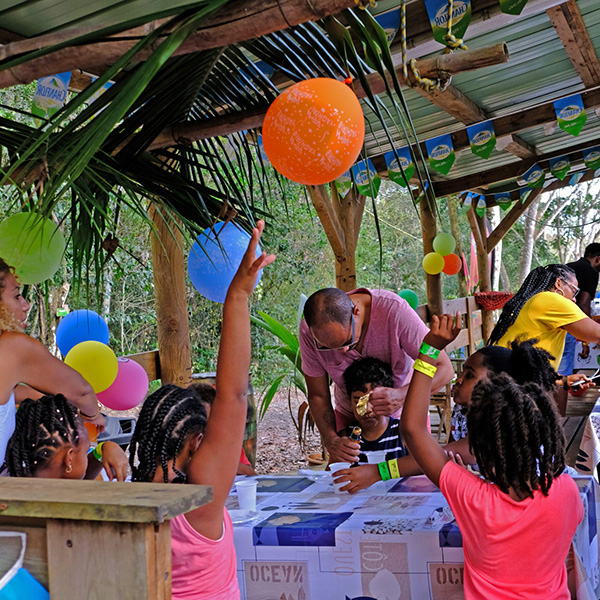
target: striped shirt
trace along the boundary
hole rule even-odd
[[[359,457],[359,464],[369,464],[368,455],[377,452],[387,451],[385,457],[385,461],[404,456],[407,454],[401,439],[399,428],[399,420],[390,416],[387,427],[383,434],[377,439],[371,441],[361,438],[361,445]],[[349,429],[348,436],[352,430],[352,425]]]

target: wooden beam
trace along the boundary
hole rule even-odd
[[[522,159],[534,158],[540,154],[536,149],[536,148],[515,134],[510,137],[510,142],[506,146],[504,150]]]
[[[233,0],[208,17],[200,28],[179,46],[173,55],[187,54],[253,39],[309,21],[315,21],[355,5],[355,0]],[[106,41],[65,48],[14,67],[10,70],[0,71],[0,88],[31,82],[37,78],[55,73],[77,69],[94,72],[114,63],[137,43],[137,39],[129,37],[130,32],[123,32]],[[1,58],[21,53],[20,41],[5,47]],[[146,60],[155,49],[151,48],[137,54],[136,60]]]
[[[586,87],[590,87],[600,84],[600,62],[576,1],[570,0],[562,4],[548,9],[546,11],[577,73]]]
[[[179,144],[185,144],[219,135],[226,135],[239,131],[261,127],[268,107],[264,107],[247,111],[242,111],[220,117],[193,122],[187,122],[164,130],[157,136],[147,150],[153,150]],[[506,44],[499,44],[489,48],[439,56],[432,59],[425,59],[417,62],[417,67],[423,77],[437,78],[442,75],[446,76],[483,67],[506,62],[509,56]],[[372,92],[376,95],[385,92],[385,83],[378,73],[373,73],[367,76],[368,82]],[[353,87],[358,98],[364,98],[367,94],[358,82],[354,82]],[[402,84],[405,85],[402,69],[398,69],[397,74]],[[125,141],[117,150],[126,143]]]
[[[556,115],[553,103],[560,98],[556,98],[551,101],[506,115],[491,119],[497,138],[515,134],[521,131],[555,121]],[[581,94],[584,107],[590,111],[600,106],[600,88],[597,87],[580,93]],[[453,142],[453,146],[456,152],[470,147],[469,141],[466,129],[461,129],[450,134]],[[382,154],[369,156],[378,172],[384,173],[388,170]],[[423,141],[420,145],[424,156],[426,156],[426,148]],[[571,93],[563,97],[570,97]]]
[[[573,167],[579,161],[583,160],[583,150],[597,145],[597,140],[592,140],[569,148],[565,148],[536,157],[523,160],[485,171],[481,171],[452,180],[433,183],[436,196],[440,197],[487,185],[521,176],[532,166],[537,162],[546,170],[549,166],[549,160],[564,155],[569,155]]]
[[[346,243],[343,230],[338,218],[337,213],[333,206],[332,201],[327,189],[324,185],[314,186],[310,185],[306,186],[318,216],[320,220],[333,251],[336,256],[346,257]]]
[[[486,113],[476,104],[469,98],[452,85],[450,85],[442,91],[434,91],[428,92],[419,87],[415,87],[414,91],[424,97],[460,122],[469,125],[485,121],[488,117]]]

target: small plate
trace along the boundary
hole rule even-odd
[[[234,510],[230,510],[228,511],[232,521],[233,525],[237,525],[246,523],[251,521],[258,516],[258,512],[249,510],[236,509]]]

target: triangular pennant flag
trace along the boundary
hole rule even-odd
[[[413,175],[415,169],[409,147],[407,146],[400,149],[397,149],[395,154],[393,150],[388,152],[384,155],[388,171],[388,175],[391,180],[405,187],[408,187],[408,183]]]
[[[528,0],[499,0],[500,7],[502,12],[507,14],[516,15],[520,14],[527,3]]]
[[[376,197],[381,184],[381,180],[371,160],[367,159],[359,162],[352,167],[351,172],[358,191],[362,195],[374,198]]]
[[[585,166],[590,169],[597,169],[600,165],[600,146],[597,146],[583,151],[583,157]]]
[[[485,198],[483,195],[480,195],[477,204],[476,208],[476,212],[479,216],[483,218],[484,217],[487,206]]]
[[[384,30],[388,44],[391,45],[400,27],[401,17],[400,9],[396,9],[376,16],[374,17],[377,22]]]
[[[584,174],[583,172],[578,172],[573,174],[569,180],[569,185],[572,186],[577,185],[582,178]]]
[[[429,162],[432,168],[445,175],[447,175],[455,161],[455,154],[451,137],[449,134],[447,134],[425,141]]]
[[[347,171],[336,179],[334,183],[338,192],[341,196],[345,196],[352,187],[352,178],[350,172],[351,171]]]
[[[494,195],[495,200],[502,210],[506,210],[510,207],[512,202],[510,192],[502,192]]]
[[[528,187],[533,188],[542,187],[545,180],[545,173],[537,163],[534,165],[524,173],[522,177],[526,182]]]
[[[68,88],[71,78],[71,72],[65,72],[45,77],[38,79],[35,92],[32,100],[31,113],[38,118],[33,119],[38,127],[43,123],[42,119],[48,119],[57,112],[65,103],[67,96]]]
[[[459,210],[461,214],[466,214],[471,207],[473,198],[476,195],[472,192],[468,192],[464,199],[464,200]]]
[[[435,40],[446,46],[446,35],[448,31],[448,17],[449,5],[448,0],[425,0],[425,4]],[[452,4],[452,34],[456,39],[463,38],[471,19],[471,4],[470,0],[455,0]]]
[[[491,120],[471,126],[467,128],[470,145],[472,153],[485,159],[489,158],[496,144],[496,139],[493,124]]]
[[[575,136],[578,136],[586,122],[587,118],[581,95],[576,94],[567,98],[560,99],[554,102],[554,106],[559,127],[565,131]]]
[[[549,164],[551,173],[556,177],[561,180],[565,178],[568,173],[570,169],[570,160],[568,156],[562,156],[549,160]]]

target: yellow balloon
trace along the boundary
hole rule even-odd
[[[435,275],[440,273],[443,269],[445,265],[444,259],[442,255],[436,252],[430,252],[424,256],[422,263],[423,268],[425,272],[431,275]]]
[[[106,345],[98,341],[88,340],[75,345],[68,353],[65,358],[65,363],[81,374],[92,387],[96,394],[105,390],[115,381],[118,371],[118,361],[114,352]]]

